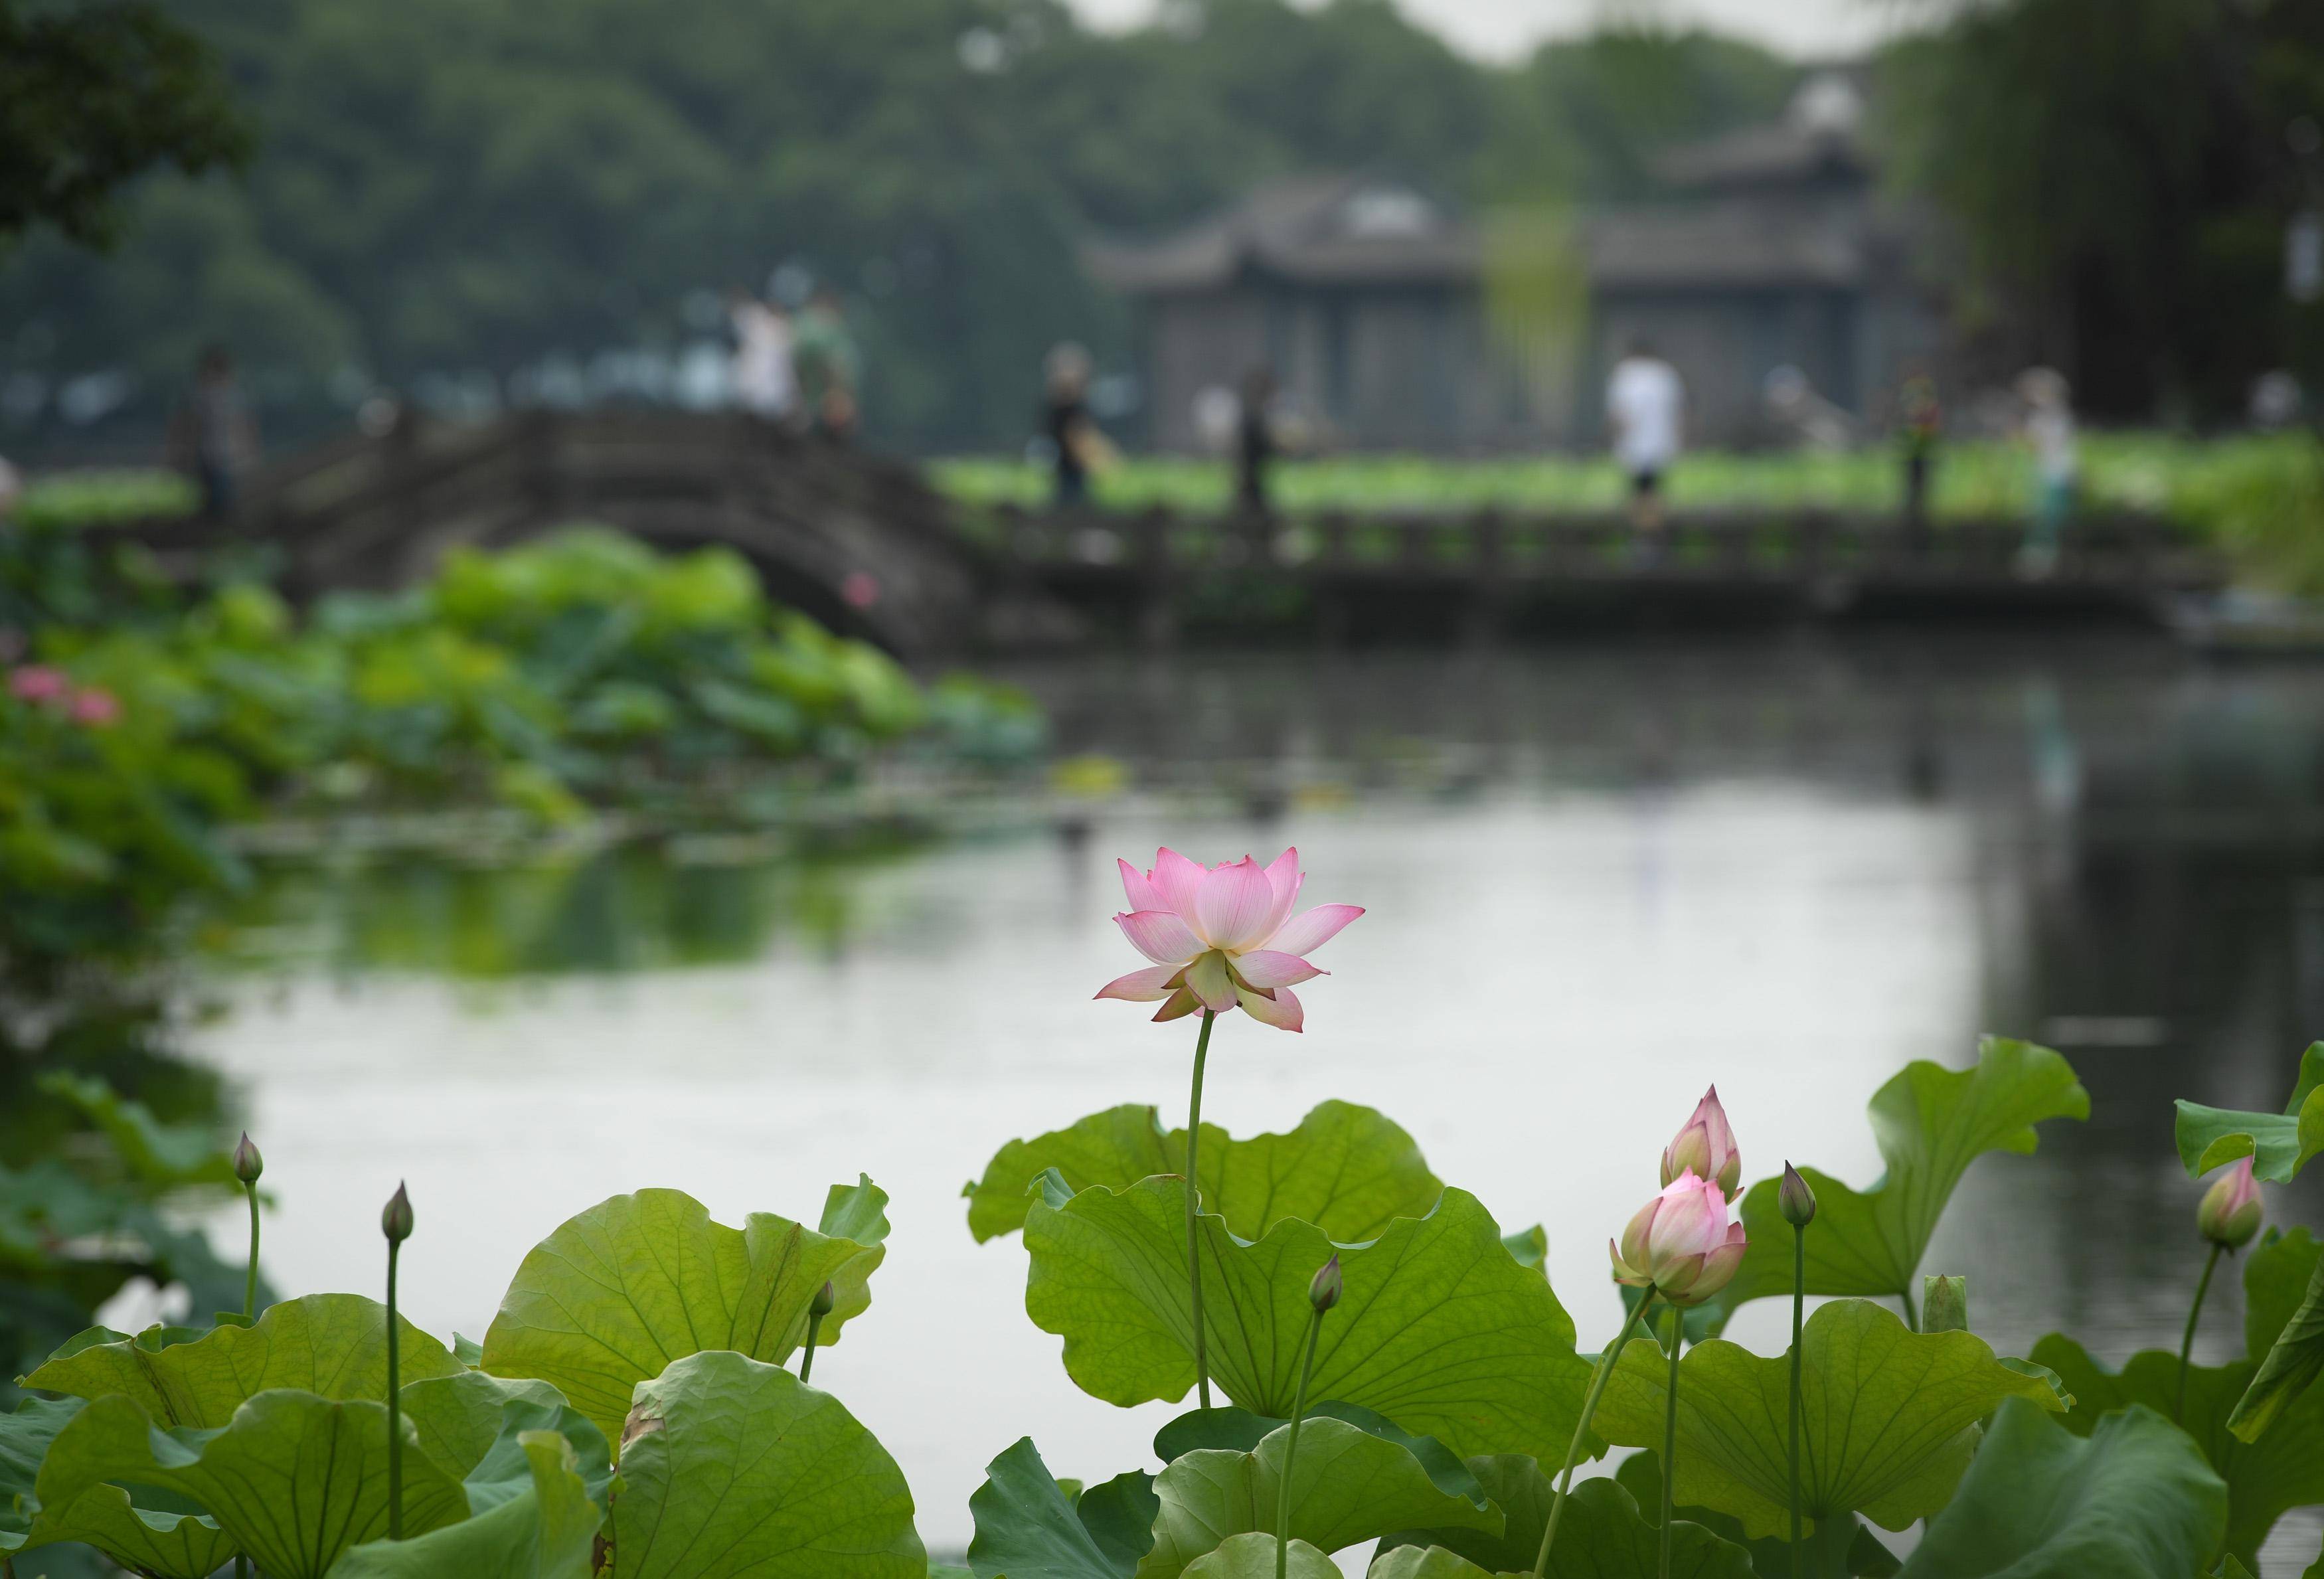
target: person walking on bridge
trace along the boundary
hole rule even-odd
[[[1657,549],[1664,522],[1662,492],[1665,475],[1681,452],[1684,387],[1677,370],[1659,356],[1645,337],[1634,337],[1609,379],[1605,408],[1614,452],[1630,484],[1630,514],[1641,551],[1650,555]]]
[[[816,287],[798,321],[792,348],[793,362],[804,410],[818,435],[834,444],[852,443],[859,425],[860,353],[847,325],[838,291],[827,284]]]
[[[735,403],[749,413],[772,422],[788,422],[796,406],[798,392],[793,365],[793,331],[788,317],[779,309],[737,287],[728,292],[727,309],[737,346],[730,372]]]
[[[166,444],[171,465],[192,475],[200,489],[201,514],[216,521],[231,515],[236,504],[241,476],[255,462],[258,453],[258,431],[237,383],[230,356],[223,346],[213,345],[200,354],[194,387],[171,420]]]

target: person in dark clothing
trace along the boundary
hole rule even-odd
[[[1904,526],[1908,540],[1917,547],[1926,542],[1928,529],[1927,500],[1943,420],[1935,382],[1924,372],[1914,370],[1904,380],[1898,394],[1897,419],[1899,447],[1904,464]]]
[[[1268,476],[1278,450],[1270,418],[1275,385],[1270,369],[1261,366],[1251,369],[1243,379],[1238,430],[1238,503],[1248,512],[1264,515],[1270,512]]]
[[[222,346],[212,346],[201,353],[194,388],[171,420],[167,442],[172,464],[193,476],[200,489],[202,515],[220,520],[234,512],[241,476],[256,458],[258,444],[255,425],[237,384],[230,356]]]
[[[1047,356],[1046,368],[1047,392],[1044,420],[1045,433],[1053,449],[1054,485],[1053,507],[1062,511],[1080,508],[1087,503],[1092,459],[1097,431],[1087,404],[1087,387],[1092,365],[1087,352],[1079,345],[1067,341],[1054,347]]]

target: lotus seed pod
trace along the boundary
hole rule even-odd
[[[1805,1180],[1787,1160],[1781,1177],[1778,1194],[1779,1209],[1785,1221],[1796,1228],[1804,1228],[1813,1220],[1818,1207],[1814,1194]]]

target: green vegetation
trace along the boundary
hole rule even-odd
[[[2255,586],[2324,595],[2324,453],[2303,433],[2195,440],[2150,433],[2095,433],[2082,441],[2085,506],[2162,512],[2227,552],[2241,577]],[[1609,458],[1555,456],[1452,460],[1406,456],[1345,456],[1287,462],[1277,470],[1276,497],[1285,511],[1617,510],[1625,498],[1625,480]],[[1896,457],[1883,449],[1840,453],[1692,454],[1673,467],[1666,485],[1674,508],[1896,510],[1903,485]],[[1946,447],[1937,464],[1932,503],[1936,517],[2023,517],[2034,490],[2032,460],[2020,446],[2002,441],[1968,441]],[[1226,508],[1233,482],[1223,462],[1178,457],[1137,457],[1097,477],[1093,495],[1102,507],[1129,511],[1154,504],[1198,511]],[[967,504],[1040,506],[1050,494],[1048,473],[1028,462],[958,457],[935,463],[932,475],[948,494]]]

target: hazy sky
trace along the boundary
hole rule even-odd
[[[1396,0],[1402,11],[1471,53],[1499,60],[1521,55],[1545,38],[1584,32],[1609,17],[1646,14],[1675,23],[1698,23],[1752,38],[1794,56],[1821,57],[1852,52],[1880,34],[1895,9],[1895,0]],[[1068,0],[1084,16],[1099,25],[1129,25],[1143,20],[1153,11],[1155,0]]]

